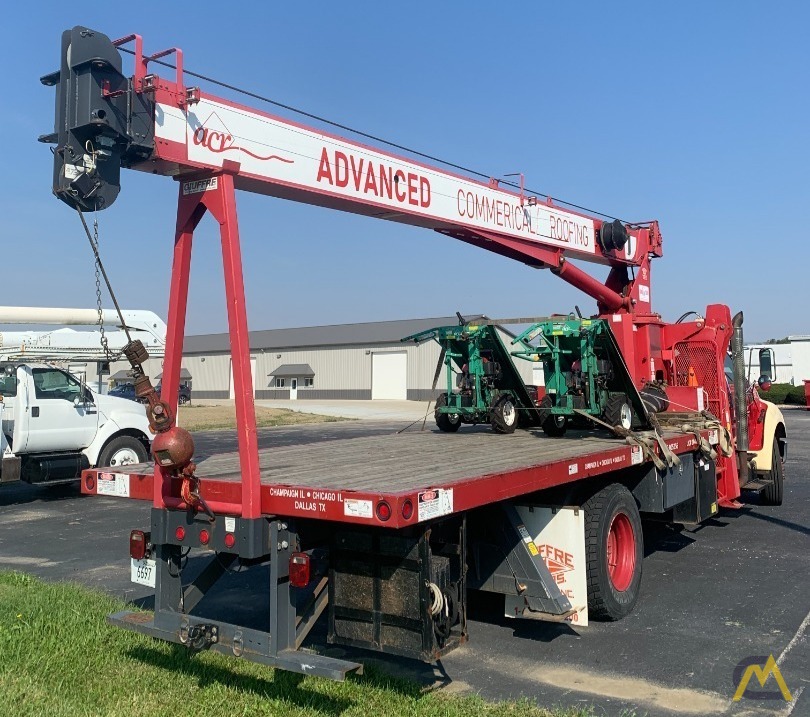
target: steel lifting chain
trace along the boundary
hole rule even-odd
[[[98,319],[98,323],[100,334],[100,340],[103,351],[107,361],[111,362],[120,356],[120,352],[115,358],[109,348],[108,340],[104,329],[101,278],[100,260],[96,257],[95,264],[95,281]],[[97,214],[94,215],[92,243],[95,249],[95,255],[99,258],[99,226]]]

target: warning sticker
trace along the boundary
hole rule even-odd
[[[453,513],[453,488],[449,489],[434,489],[422,491],[418,495],[418,509],[417,520],[421,522],[427,520],[449,514]]]
[[[372,518],[373,514],[372,505],[372,501],[368,500],[352,499],[348,498],[344,500],[344,516],[363,518]]]
[[[641,446],[633,446],[631,449],[631,465],[637,465],[643,463],[643,455]]]
[[[523,524],[518,524],[517,529],[521,536],[523,541],[526,545],[529,552],[532,556],[536,557],[539,553],[537,546],[526,528]]]
[[[225,518],[225,529],[227,533],[234,533],[236,526],[236,521],[235,517],[230,516]]]
[[[129,497],[129,476],[125,474],[109,473],[99,473],[97,483],[97,494],[102,495],[120,497]]]
[[[650,287],[643,284],[639,284],[639,299],[644,302],[650,302]]]

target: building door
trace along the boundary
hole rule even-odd
[[[251,370],[252,394],[255,399],[256,385],[256,358],[252,356],[250,360]],[[230,400],[235,398],[232,359],[230,362],[229,396]]]
[[[407,352],[402,352],[372,353],[372,399],[407,400]]]
[[[298,379],[294,377],[290,381],[290,397],[289,395],[290,400],[297,400]]]

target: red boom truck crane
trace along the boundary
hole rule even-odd
[[[110,207],[118,194],[121,167],[175,178],[179,192],[161,397],[138,368],[147,354],[135,340],[127,349],[154,433],[154,465],[84,471],[81,488],[85,494],[118,495],[152,502],[151,530],[132,530],[130,543],[133,578],[155,586],[155,613],[125,612],[109,617],[112,624],[198,650],[209,649],[288,670],[340,679],[362,665],[300,649],[315,623],[326,611],[329,642],[433,660],[467,640],[467,594],[472,589],[502,594],[509,615],[584,622],[584,614],[614,620],[629,614],[639,597],[643,555],[641,515],[684,524],[702,523],[723,507],[736,508],[743,489],[758,490],[764,503],[781,504],[786,433],[781,413],[744,383],[742,316],[717,303],[692,320],[667,323],[651,307],[651,259],[662,256],[662,236],[656,221],[632,224],[582,213],[493,179],[486,182],[341,137],[211,95],[186,84],[182,52],[176,48],[146,56],[138,34],[113,41],[99,32],[78,26],[63,33],[60,69],[41,80],[56,87],[56,131],[40,139],[55,145],[54,193],[81,214]],[[550,272],[597,300],[598,318],[608,323],[634,394],[666,394],[667,400],[644,404],[632,427],[552,438],[530,429],[501,437],[485,430],[451,436],[430,430],[258,451],[236,204],[236,189],[423,227]],[[237,419],[238,453],[214,456],[195,466],[192,436],[175,424],[193,233],[207,211],[220,225]],[[271,573],[266,603],[255,607],[266,618],[261,628],[202,617],[197,608],[216,581],[237,561],[248,570],[261,565]],[[183,582],[184,558],[191,548],[208,554],[206,568],[189,584]],[[611,267],[602,283],[570,261],[572,257]],[[561,515],[568,537],[553,538],[548,531]],[[134,56],[134,74],[122,74],[123,51]],[[153,73],[156,63],[176,69],[171,79]],[[565,571],[579,574],[581,586],[568,586]]]

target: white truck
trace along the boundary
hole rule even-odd
[[[108,353],[102,349],[100,331],[78,331],[63,328],[50,331],[0,332],[0,457],[0,484],[21,480],[33,484],[58,484],[79,479],[83,469],[94,467],[113,467],[142,463],[148,460],[151,435],[144,407],[135,401],[102,394],[93,390],[65,368],[56,364],[79,360],[104,362]],[[36,324],[91,325],[99,322],[96,310],[29,307],[0,307],[0,324]],[[162,357],[165,349],[165,323],[151,311],[124,311],[124,316],[130,336],[143,341],[152,357]],[[118,351],[129,339],[120,329],[105,332],[109,351]],[[102,322],[120,324],[116,312],[102,311]]]
[[[34,363],[1,363],[0,390],[0,414],[2,418],[0,483],[22,480],[26,482],[40,484],[77,480],[84,468],[128,465],[146,462],[149,456],[150,434],[144,406],[134,401],[95,393],[66,370],[53,365]]]

